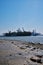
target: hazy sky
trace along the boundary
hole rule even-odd
[[[0,34],[4,32],[7,32],[9,30],[13,31],[19,29],[17,28],[22,28],[23,26],[25,30],[28,30],[33,31],[31,30],[36,29],[37,32],[39,32],[43,33],[43,0],[0,0]]]

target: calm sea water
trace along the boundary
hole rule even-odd
[[[19,36],[17,37],[0,37],[0,39],[11,40],[18,40],[22,41],[31,42],[39,43],[43,44],[43,36],[20,36],[22,37]]]

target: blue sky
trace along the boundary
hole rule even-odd
[[[25,30],[28,30],[33,31],[31,30],[36,29],[37,32],[39,32],[43,33],[43,0],[0,0],[0,34],[4,32],[8,32],[9,30],[13,31],[19,29],[17,28],[22,28],[23,26]]]

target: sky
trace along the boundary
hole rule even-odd
[[[21,30],[23,26],[25,30],[33,31],[31,30],[36,29],[37,32],[43,33],[43,0],[0,0],[0,34],[2,34],[2,33],[10,31],[10,30],[13,31],[18,30],[16,29],[21,28]]]

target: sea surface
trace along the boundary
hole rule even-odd
[[[1,39],[4,40],[2,39],[7,40],[17,40],[29,42],[38,43],[43,44],[43,36],[18,36],[14,37],[0,37],[0,39]]]

